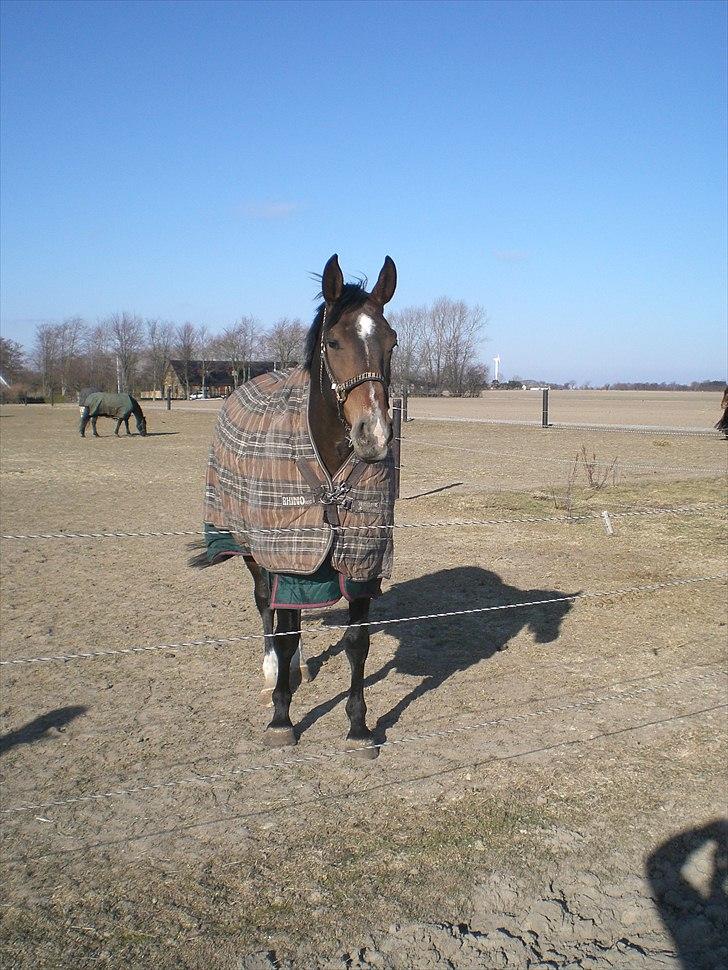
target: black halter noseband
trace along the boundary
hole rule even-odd
[[[323,371],[324,367],[331,382],[331,388],[335,394],[338,408],[341,416],[341,407],[345,401],[348,394],[352,389],[361,384],[370,381],[376,381],[381,383],[386,387],[386,381],[384,376],[377,372],[363,372],[355,377],[343,382],[338,382],[330,366],[326,352],[325,341],[325,327],[327,310],[325,307],[321,328],[320,361],[320,380],[321,388],[323,392]]]

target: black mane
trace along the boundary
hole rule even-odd
[[[366,289],[367,280],[365,278],[355,283],[348,283],[344,284],[341,295],[332,308],[327,317],[327,328],[333,326],[345,310],[358,308],[364,305],[371,296]],[[317,309],[315,317],[306,337],[304,360],[305,369],[310,370],[316,346],[318,342],[325,309],[325,302],[321,302]]]

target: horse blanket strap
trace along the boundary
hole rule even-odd
[[[366,470],[366,463],[359,461],[345,463],[351,468],[345,480],[335,485],[322,484],[313,467],[307,460],[300,458],[296,463],[298,469],[307,483],[318,496],[318,501],[323,505],[326,521],[332,526],[340,526],[341,522],[338,514],[337,507],[352,508],[352,500],[348,497],[352,487],[362,478]]]
[[[308,421],[310,374],[303,367],[263,374],[238,388],[227,400],[220,411],[208,462],[203,522],[232,534],[238,548],[270,572],[306,575],[316,572],[329,555],[334,570],[357,582],[390,577],[393,555],[392,529],[394,513],[394,462],[390,451],[382,461],[367,464],[351,456],[331,478],[314,448]]]

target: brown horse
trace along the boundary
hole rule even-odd
[[[276,606],[271,572],[315,573],[322,568],[337,569],[337,555],[361,556],[353,579],[377,583],[388,574],[391,557],[391,530],[373,527],[374,554],[358,536],[379,519],[368,514],[366,483],[374,479],[390,498],[378,501],[391,525],[394,489],[386,490],[393,463],[389,447],[392,434],[388,395],[391,357],[397,338],[382,312],[396,288],[396,264],[387,255],[374,288],[368,293],[364,284],[346,284],[336,254],[327,261],[322,277],[322,300],[308,335],[303,367],[255,379],[237,390],[222,408],[212,450],[207,484],[205,522],[215,535],[248,533],[246,545],[216,553],[210,549],[189,561],[199,569],[241,553],[254,579],[255,601],[262,618],[265,639],[264,676],[272,691],[273,715],[266,732],[266,742],[275,746],[295,744],[297,739],[290,717],[291,696],[305,669],[300,660],[301,609]],[[368,622],[371,593],[346,595],[343,578],[340,587],[349,600],[349,623],[342,642],[352,669],[346,709],[349,720],[348,747],[365,757],[376,757],[378,751],[366,722],[363,681],[370,640]],[[305,410],[305,442],[292,448],[289,433],[259,431],[267,407],[278,421],[287,399]],[[272,516],[272,522],[288,521],[292,509],[306,518],[291,521],[307,524],[302,530],[250,528],[249,507]],[[285,533],[279,541],[287,550],[286,541],[299,550],[299,559],[288,569],[271,569],[270,558],[279,555],[269,533]],[[274,467],[278,478],[261,489],[259,476],[248,474],[246,462],[258,462],[257,468]],[[250,411],[255,431],[241,427]],[[270,495],[277,486],[282,494],[277,506]],[[279,394],[270,407],[263,392]],[[364,522],[349,532],[349,523]],[[323,545],[316,545],[324,529]]]

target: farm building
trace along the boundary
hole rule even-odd
[[[240,384],[256,376],[277,369],[275,362],[266,360],[252,360],[234,363],[230,361],[193,359],[187,362],[179,359],[170,359],[165,369],[163,377],[164,397],[170,387],[172,397],[176,399],[194,395],[209,397],[225,397]],[[159,397],[159,389],[147,392],[142,396]]]

